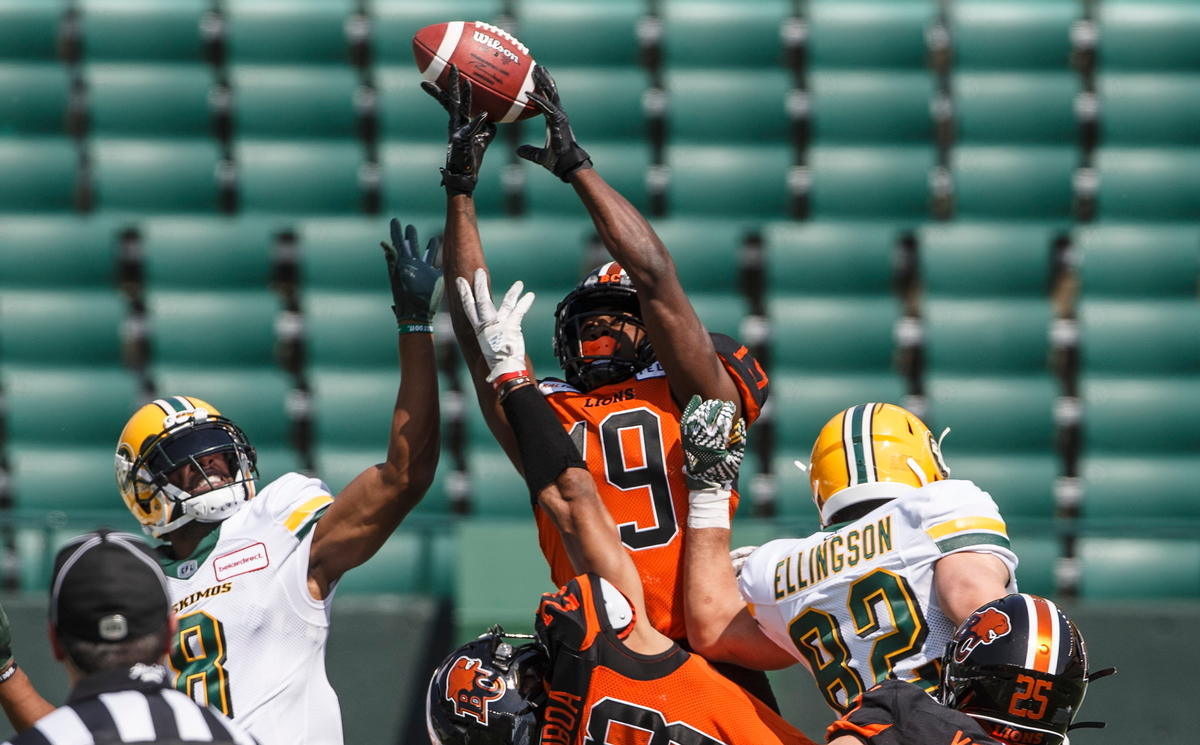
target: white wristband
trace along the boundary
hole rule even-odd
[[[730,511],[729,504],[732,490],[718,487],[711,487],[703,489],[691,490],[689,494],[689,500],[688,527],[697,529],[708,528],[721,528],[728,529],[730,525]]]

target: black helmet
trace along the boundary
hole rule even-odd
[[[636,290],[628,274],[613,260],[592,271],[558,305],[555,312],[554,352],[564,372],[567,382],[578,389],[586,391],[623,380],[649,366],[654,360],[654,353],[644,332],[632,358],[620,357],[604,353],[583,353],[582,330],[587,319],[600,315],[612,315],[621,323],[631,325],[644,331]]]
[[[505,632],[497,625],[486,633],[456,650],[445,659],[432,676],[427,693],[426,718],[430,741],[436,745],[533,745],[537,740],[540,723],[540,707],[544,697],[543,677],[547,666],[547,656],[539,644],[531,643],[515,648],[504,640]]]
[[[1050,600],[1027,594],[1013,594],[983,605],[958,627],[943,657],[941,702],[980,721],[993,737],[1004,742],[1052,745],[1070,742],[1065,736],[1081,706],[1089,679],[1085,644],[1075,624]]]

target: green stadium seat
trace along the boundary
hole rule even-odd
[[[954,75],[952,82],[957,140],[963,144],[1074,145],[1079,132],[1079,122],[1076,116],[1075,103],[1081,89],[1078,74],[1065,71],[1049,73],[1027,73],[960,72]]]
[[[365,155],[361,146],[354,142],[256,140],[239,142],[235,146],[241,209],[251,213],[326,214],[361,212],[363,208],[363,192],[360,185],[360,172],[365,162]]]
[[[934,80],[927,72],[836,70],[815,70],[808,76],[808,86],[812,142],[820,145],[877,143],[893,145],[930,142],[933,136],[933,122],[931,106],[934,95]]]
[[[738,292],[743,252],[743,243],[751,228],[745,221],[696,218],[654,220],[652,224],[655,231],[671,253],[680,282],[689,295],[693,293],[714,293],[733,294]]]
[[[203,61],[204,55],[202,20],[212,4],[207,0],[175,0],[165,3],[154,0],[78,0],[80,34],[83,40],[84,54],[86,60],[147,61]]]
[[[90,64],[82,68],[88,95],[91,135],[102,137],[207,137],[212,133],[213,121],[210,99],[214,83],[212,72],[208,68],[198,65],[134,65]]]
[[[414,76],[410,42],[406,48],[409,57],[404,64],[375,68],[376,101],[379,123],[379,135],[381,142],[396,140],[414,141],[423,145],[438,141],[446,135],[447,115],[437,102],[423,93],[416,93],[418,77]],[[486,159],[487,165],[493,168],[503,159],[494,154]]]
[[[0,224],[0,288],[62,290],[70,288],[115,288],[118,249],[115,221],[107,217],[49,216],[7,216]]]
[[[267,290],[271,285],[274,256],[274,233],[286,226],[269,220],[255,218],[211,217],[160,217],[138,223],[144,282],[150,288],[178,287],[182,277],[195,286],[221,290]]]
[[[1193,601],[1200,597],[1200,541],[1193,538],[1085,536],[1078,541],[1077,555],[1082,573],[1079,590],[1081,598],[1089,600],[1142,599],[1188,599]]]
[[[763,219],[787,217],[790,213],[789,174],[793,161],[792,147],[782,144],[726,146],[702,145],[672,145],[667,148],[667,162],[672,167],[668,195],[668,214],[675,216],[722,216]]]
[[[581,67],[560,67],[553,68],[553,75],[565,105],[568,109],[573,130],[586,139],[589,152],[595,143],[622,142],[642,142],[647,136],[648,120],[643,102],[648,82],[645,72],[638,68]],[[525,135],[532,142],[541,135],[540,119],[534,119],[526,126]],[[712,118],[719,112],[708,111],[704,116]],[[538,52],[544,54],[539,44]]]
[[[232,419],[246,432],[251,444],[259,450],[289,448],[293,440],[293,417],[289,406],[292,384],[287,374],[280,370],[255,368],[245,369],[241,368],[215,369],[188,364],[182,365],[153,367],[147,372],[155,387],[155,396],[185,395],[198,397],[218,408],[222,414]]]
[[[302,286],[306,289],[354,291],[387,286],[383,257],[379,244],[384,240],[390,241],[389,220],[384,217],[338,217],[300,220],[295,226],[299,243],[298,261]],[[441,233],[445,220],[444,213],[414,213],[407,211],[396,214],[405,224],[413,224],[417,227],[423,251],[430,238]]]
[[[386,455],[386,447],[396,394],[400,383],[399,369],[366,371],[328,367],[314,367],[310,372],[314,425],[313,444],[319,454],[329,450],[374,450],[376,462],[381,462]],[[319,458],[319,465],[325,459]]]
[[[1081,4],[1074,0],[958,0],[949,7],[949,25],[955,67],[960,70],[1011,69],[1067,70],[1070,62],[1072,25],[1081,17]]]
[[[751,2],[721,2],[717,0],[662,0],[657,4],[663,23],[663,60],[667,68],[711,66],[715,50],[719,50],[723,64],[728,67],[749,68],[781,67],[783,58],[782,27],[784,20],[792,14],[791,5],[787,0],[755,0]]]
[[[332,494],[336,495],[364,470],[386,461],[386,440],[382,440],[373,447],[364,448],[330,445],[315,452],[316,464],[315,475],[329,486]],[[443,452],[434,481],[411,514],[415,516],[444,516],[450,513],[451,504],[448,483],[453,479],[453,467],[449,453]]]
[[[1195,395],[1197,376],[1130,378],[1124,377],[1112,378],[1083,375],[1080,384],[1083,407],[1083,453],[1089,457],[1103,453],[1133,454],[1140,453],[1150,456],[1165,456],[1169,454],[1194,454],[1200,451],[1200,429],[1194,425],[1200,415],[1200,397]]]
[[[351,0],[224,0],[224,12],[229,60],[235,64],[256,63],[334,64],[347,62],[349,58],[349,45],[346,33],[346,23],[356,4]]]
[[[493,292],[498,298],[516,280],[524,281],[527,289],[540,293],[533,308],[526,317],[526,323],[543,311],[552,316],[554,305],[565,296],[592,267],[585,265],[585,240],[594,230],[585,213],[576,218],[532,217],[516,219],[484,219],[479,221],[479,230],[490,269]],[[547,179],[554,178],[545,172]]]
[[[1194,42],[1200,32],[1200,8],[1192,2],[1172,0],[1107,0],[1097,7],[1098,28],[1101,42],[1099,60],[1104,69],[1155,70],[1200,70],[1200,48]]]
[[[137,376],[118,367],[72,367],[56,368],[17,366],[5,366],[0,376],[6,396],[6,436],[11,447],[35,444],[52,449],[56,444],[64,446],[95,446],[111,448],[121,424],[138,406],[140,394]],[[111,466],[111,455],[106,465]]]
[[[1097,88],[1101,106],[1100,114],[1101,135],[1105,143],[1111,145],[1150,146],[1194,146],[1200,143],[1200,102],[1194,92],[1200,87],[1200,76],[1157,72],[1150,74],[1102,74],[1097,77]]]
[[[935,164],[935,157],[932,147],[847,147],[822,146],[810,148],[808,173],[811,183],[809,191],[810,212],[814,219],[854,218],[897,219],[920,219],[928,215],[930,206],[929,175]]]
[[[814,429],[809,443],[798,442],[788,448],[786,453],[772,460],[775,520],[788,535],[806,536],[820,529],[819,518],[812,496],[812,491],[808,473],[799,469],[794,462],[798,461],[808,467],[812,440],[818,430]],[[734,521],[736,529],[737,517]]]
[[[216,212],[218,207],[217,175],[220,155],[216,142],[196,140],[157,141],[125,139],[94,139],[91,143],[95,207],[102,210],[143,213]]]
[[[9,60],[32,61],[52,61],[57,59],[59,30],[68,6],[68,0],[0,0],[0,57]]]
[[[477,518],[458,521],[455,526],[457,563],[453,595],[458,633],[462,640],[473,638],[495,623],[502,623],[507,630],[515,632],[532,632],[535,612],[542,593],[555,591],[547,565],[538,546],[537,531],[533,521],[526,515],[520,519],[508,520]],[[495,571],[481,571],[496,565],[496,546],[505,546],[503,567]]]
[[[586,146],[591,158],[598,166],[609,184],[643,212],[648,211],[647,175],[650,165],[650,152],[647,144],[628,142],[599,142],[593,145],[590,139]],[[539,216],[572,215],[584,217],[587,213],[573,188],[537,165],[521,160],[520,165],[524,170],[528,214]]]
[[[1200,526],[1200,483],[1194,477],[1200,470],[1200,456],[1195,451],[1187,453],[1157,454],[1153,452],[1133,453],[1110,451],[1088,454],[1080,460],[1080,474],[1083,490],[1081,517],[1085,525],[1105,527],[1153,524],[1179,527],[1183,525]]]
[[[1048,368],[1050,327],[1052,320],[1052,308],[1048,299],[1027,300],[1023,299],[995,298],[989,300],[927,299],[923,307],[924,345],[927,372],[934,374],[957,373],[996,374],[1002,375],[1045,372]]]
[[[924,224],[917,232],[918,270],[927,297],[944,299],[948,297],[981,298],[988,296],[1021,297],[1046,297],[1051,284],[1051,246],[1055,236],[1054,231],[1043,226],[993,222],[975,223]]]
[[[1005,518],[1027,520],[1035,524],[1051,520],[1054,516],[1056,507],[1054,489],[1056,481],[1060,475],[1060,461],[1057,454],[1048,451],[996,454],[978,453],[956,454],[957,425],[946,439],[947,461],[952,478],[970,480],[992,495]]]
[[[250,139],[352,139],[357,135],[358,115],[356,111],[356,96],[359,89],[358,75],[349,66],[321,66],[238,65],[229,69],[229,78],[233,93],[233,121],[239,137]]]
[[[120,505],[120,498],[115,486],[115,478],[113,465],[114,449],[113,445],[68,447],[55,444],[40,444],[27,446],[9,445],[8,452],[13,502],[22,508],[38,511],[64,511],[68,513],[109,508],[115,503]],[[111,432],[119,432],[120,423]]]
[[[822,426],[837,413],[851,406],[872,401],[902,404],[905,391],[903,378],[890,372],[868,373],[830,373],[814,374],[807,372],[796,373],[775,366],[770,372],[772,419],[780,451],[793,459],[799,459],[807,465],[813,442]]]
[[[391,593],[402,594],[424,593],[426,583],[423,575],[427,568],[428,559],[424,536],[420,533],[402,528],[390,536],[385,543],[371,559],[343,575],[336,585],[338,595]]]
[[[1073,233],[1073,244],[1077,250],[1080,296],[1083,301],[1095,298],[1195,299],[1200,275],[1200,229],[1190,225],[1179,226],[1147,224],[1111,225],[1078,227]]]
[[[688,292],[689,299],[699,318],[709,332],[722,334],[737,339],[742,339],[741,323],[749,311],[745,298],[739,295],[724,293],[704,293]]]
[[[122,356],[122,327],[126,317],[125,303],[114,290],[76,290],[66,291],[42,291],[6,290],[0,294],[0,365],[21,364],[44,366],[90,366],[120,365]]]
[[[788,142],[791,135],[786,101],[793,84],[785,70],[696,69],[668,70],[664,76],[668,100],[666,137],[669,143],[691,143],[714,145],[725,143],[736,144],[748,142],[763,144]]]
[[[53,212],[70,210],[74,207],[76,183],[78,176],[79,155],[75,144],[70,139],[13,139],[0,140],[0,212]]]
[[[992,146],[959,146],[951,156],[955,198],[955,215],[960,218],[995,219],[1057,220],[1066,221],[1071,217],[1073,190],[1072,178],[1079,158],[1076,147],[1034,146],[1017,148]]]
[[[1016,573],[1019,591],[1052,598],[1056,591],[1056,581],[1055,572],[1060,554],[1060,542],[1056,536],[1014,528],[1010,520],[1008,530],[1012,550],[1017,554],[1019,561]],[[1004,505],[1000,506],[1004,514]]]
[[[276,323],[280,308],[280,300],[271,291],[187,291],[164,288],[149,288],[146,294],[147,322],[152,364],[173,365],[187,364],[203,368],[238,367],[248,369],[275,366]]]
[[[372,0],[371,5],[373,47],[375,58],[386,64],[398,64],[411,70],[413,62],[411,41],[416,32],[426,26],[443,22],[448,19],[477,20],[493,23],[502,15],[505,4],[502,0]]]
[[[937,3],[932,0],[809,0],[808,5],[808,61],[814,70],[828,68],[923,69],[927,53],[925,33],[936,19]]]
[[[65,133],[71,82],[68,67],[56,64],[7,64],[0,64],[0,136],[54,135]]]
[[[121,503],[114,488],[102,510],[72,510],[65,512],[58,510],[48,514],[37,511],[22,514],[12,542],[18,564],[18,589],[27,592],[46,593],[49,589],[55,556],[62,546],[83,532],[102,526],[140,535],[138,524]]]
[[[1057,392],[1056,382],[1048,375],[974,377],[938,375],[928,377],[926,381],[929,414],[926,418],[932,430],[938,435],[945,426],[953,429],[944,444],[947,461],[953,468],[956,453],[968,453],[974,455],[999,455],[1013,453],[1031,453],[1052,456],[1056,429],[1054,408]]]
[[[791,296],[774,296],[769,303],[771,358],[774,371],[808,371],[882,373],[891,369],[895,327],[900,315],[899,303],[891,297]]]
[[[536,59],[551,61],[553,75],[563,91],[584,89],[563,86],[559,67],[574,65],[634,68],[639,64],[637,26],[646,11],[645,0],[576,0],[568,4],[553,0],[521,0],[516,6],[518,26],[521,40],[536,51]],[[575,115],[575,103],[570,110],[573,123]],[[586,33],[579,33],[579,29],[586,29]]]
[[[391,300],[385,273],[381,265],[372,292],[304,292],[302,299],[307,358],[311,364],[359,369],[366,368],[388,371],[397,369],[397,350],[395,318],[389,311]]]
[[[379,158],[382,171],[382,196],[385,214],[395,214],[402,217],[407,214],[445,212],[445,192],[438,186],[440,182],[439,169],[445,164],[446,148],[444,142],[445,122],[444,117],[441,126],[416,141],[389,140],[379,148]],[[500,148],[490,159],[485,159],[474,196],[477,212],[483,216],[503,214],[504,204],[504,167]],[[559,183],[566,191],[571,192],[570,186]],[[427,103],[417,98],[414,105]]]
[[[469,447],[466,453],[466,461],[471,515],[482,517],[516,517],[531,518],[531,504],[529,492],[524,480],[498,445],[493,443]]]
[[[1108,148],[1097,149],[1095,159],[1099,183],[1097,215],[1101,220],[1195,220],[1200,217],[1200,149]]]
[[[899,231],[892,225],[853,221],[849,222],[772,222],[763,229],[766,286],[770,297],[788,293],[823,294],[835,293],[842,296],[886,296],[891,294]]]
[[[1090,374],[1104,374],[1140,376],[1161,374],[1172,375],[1197,375],[1196,382],[1200,385],[1200,303],[1194,299],[1179,301],[1085,301],[1080,303],[1079,322],[1083,369]]]

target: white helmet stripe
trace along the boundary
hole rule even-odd
[[[173,396],[172,398],[176,401],[183,407],[181,411],[185,412],[189,412],[194,410],[194,408],[190,401],[186,398],[182,396]]]
[[[872,434],[872,427],[873,417],[878,405],[874,403],[867,403],[863,414],[861,432],[861,443],[863,458],[864,473],[866,482],[878,482],[874,456],[874,444]]]
[[[848,479],[847,486],[853,486],[858,484],[857,471],[857,462],[853,434],[853,422],[855,415],[862,406],[855,406],[845,412],[843,416],[842,428],[843,432],[843,451],[845,456]]]
[[[1023,594],[1022,597],[1027,607],[1028,625],[1025,667],[1032,670],[1049,673],[1053,673],[1056,665],[1061,638],[1059,631],[1058,614],[1057,608],[1049,601],[1042,598]]]

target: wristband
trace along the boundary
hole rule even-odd
[[[730,515],[729,506],[731,494],[731,490],[718,487],[711,487],[702,489],[694,489],[689,492],[689,508],[687,524],[689,528],[701,529],[706,528],[730,528]]]
[[[398,322],[398,330],[400,334],[413,333],[433,333],[433,327],[431,323],[425,322],[425,323],[413,321]]]
[[[519,376],[510,378],[497,388],[499,402],[503,403],[508,396],[514,391],[527,386],[533,383],[532,378],[523,373]]]
[[[490,381],[494,389],[499,390],[499,388],[509,381],[522,377],[529,378],[528,370],[523,369],[515,371],[504,373],[496,377],[494,380]]]
[[[2,684],[14,676],[18,668],[17,664],[14,661],[9,667],[2,672],[0,672],[0,684]]]

